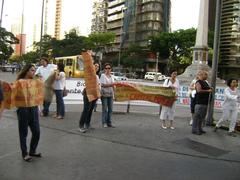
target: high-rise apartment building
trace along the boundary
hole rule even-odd
[[[92,33],[97,32],[106,32],[107,20],[107,0],[95,0],[94,3],[93,7],[92,20],[91,31]]]
[[[230,78],[235,77],[239,78],[240,64],[240,0],[222,0],[221,21],[220,42],[220,53],[219,70],[221,78],[226,79]],[[210,6],[209,10],[214,12],[210,17],[209,15],[209,19],[214,19],[211,21],[210,28],[213,29],[212,27],[214,27],[214,23],[215,13],[216,0],[212,0]]]
[[[61,22],[62,6],[62,0],[56,0],[56,7],[55,22],[55,28],[54,35],[56,39],[60,39],[61,31]]]
[[[115,32],[117,37],[115,42],[116,48],[120,47],[121,48],[128,47],[129,44],[134,43],[138,44],[141,46],[148,46],[149,37],[163,31],[170,31],[170,9],[171,5],[170,0],[108,0],[108,8],[107,27],[107,31]]]
[[[148,41],[150,36],[158,33],[164,31],[170,31],[170,16],[171,0],[96,0],[94,3],[93,17],[92,22],[92,32],[106,32],[104,31],[113,32],[116,34],[115,45],[114,51],[119,51],[119,47],[123,48],[128,46],[129,44],[134,43],[138,44],[141,46],[148,46]]]

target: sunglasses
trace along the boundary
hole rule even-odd
[[[110,67],[108,68],[104,68],[107,69],[112,69]]]

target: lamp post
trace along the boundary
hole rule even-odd
[[[212,72],[211,85],[213,89],[212,93],[214,96],[216,86],[216,82],[218,67],[219,49],[220,30],[221,22],[221,16],[222,0],[217,0],[216,3],[216,13],[215,24],[214,41],[214,48],[213,59]],[[213,95],[209,104],[207,113],[206,124],[211,126],[213,122],[213,118],[214,102],[214,97]]]
[[[40,39],[40,49],[39,56],[41,59],[42,55],[42,42],[43,28],[43,22],[44,10],[44,6],[45,0],[42,0],[42,5],[41,20],[41,24]]]
[[[156,55],[156,62],[155,73],[156,71],[155,78],[155,82],[158,82],[158,73],[157,75],[158,71],[158,64],[159,56],[159,52],[157,52]]]
[[[1,28],[2,26],[2,20],[3,12],[4,4],[4,0],[2,0],[1,13],[0,26]]]
[[[119,46],[118,62],[118,68],[120,69],[121,54],[122,44],[122,36],[124,32],[123,32],[124,18],[124,10],[128,9],[126,7],[122,7],[121,11],[122,19],[121,27],[120,31],[120,35],[119,38],[120,36],[119,43],[120,41]]]

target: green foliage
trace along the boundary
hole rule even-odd
[[[6,29],[1,27],[0,28],[0,60],[3,61],[1,60],[6,60],[11,56],[14,51],[12,47],[13,44],[15,44],[19,43],[19,40],[10,32],[6,31]]]
[[[115,38],[115,33],[109,32],[106,32],[102,33],[94,33],[89,35],[88,40],[88,41],[90,48],[96,52],[100,50],[102,50],[112,42],[114,42]]]
[[[192,28],[184,30],[181,29],[170,33],[166,32],[162,32],[157,35],[150,38],[151,40],[150,49],[154,52],[159,52],[160,60],[163,59],[169,58],[168,67],[170,69],[178,69],[180,72],[184,70],[187,66],[191,64],[192,60],[192,46],[193,48],[195,44],[196,34],[196,29]],[[213,47],[213,37],[214,33],[210,30],[208,36],[209,44],[209,48]]]
[[[124,52],[123,53],[121,57],[121,65],[126,68],[136,69],[140,69],[143,68],[144,62],[145,64],[145,59],[146,55],[144,50],[143,49],[143,48],[136,44],[131,44],[128,49]]]

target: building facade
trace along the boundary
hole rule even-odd
[[[170,9],[171,5],[170,0],[108,0],[107,28],[107,31],[114,32],[116,36],[115,46],[116,50],[120,48],[124,48],[128,47],[132,43],[145,47],[148,45],[149,37],[163,31],[170,31]]]
[[[226,79],[233,78],[231,77],[239,78],[240,64],[240,0],[222,0],[221,19],[220,43],[220,51],[219,58],[220,56],[219,67],[220,78]],[[212,11],[212,15],[209,16],[210,21],[209,25],[210,29],[214,29],[215,12],[216,0],[212,0],[210,3],[210,7],[209,10]]]
[[[97,32],[106,32],[107,30],[107,0],[95,0],[93,6],[92,20],[91,31],[92,33]]]

